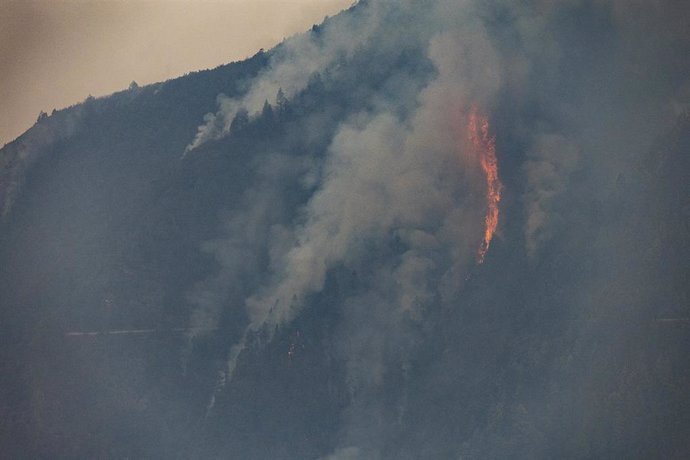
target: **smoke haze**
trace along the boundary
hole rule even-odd
[[[471,458],[682,458],[690,451],[687,389],[688,301],[688,149],[690,145],[690,9],[675,2],[447,0],[362,0],[344,12],[245,61],[161,84],[135,88],[49,116],[4,150],[4,229],[9,237],[0,258],[8,262],[0,281],[14,335],[32,337],[28,351],[10,343],[2,352],[44,365],[18,366],[33,392],[23,400],[4,402],[11,412],[29,408],[36,414],[22,431],[43,430],[46,451],[73,448],[88,430],[75,421],[64,434],[65,448],[49,436],[68,416],[53,407],[87,385],[71,378],[47,357],[54,352],[68,366],[85,366],[95,359],[87,345],[82,356],[59,340],[119,336],[118,331],[179,331],[178,336],[102,352],[104,364],[84,379],[94,387],[90,400],[114,411],[120,387],[130,409],[111,415],[85,413],[100,435],[79,451],[151,456],[354,459]],[[59,339],[36,337],[34,318],[62,317]],[[145,441],[123,428],[134,414],[147,418],[130,422],[152,434]],[[30,315],[21,308],[29,302],[36,304]]]

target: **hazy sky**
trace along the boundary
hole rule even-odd
[[[32,125],[41,110],[48,112],[82,101],[88,95],[100,96],[125,88],[133,79],[141,85],[181,75],[189,71],[213,67],[252,55],[260,48],[269,48],[287,36],[302,31],[352,4],[352,0],[120,0],[0,0],[0,145],[12,140]]]

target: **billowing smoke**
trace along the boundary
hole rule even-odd
[[[269,338],[305,311],[335,270],[344,269],[360,274],[355,288],[335,306],[342,314],[336,349],[345,362],[349,401],[334,458],[379,458],[392,428],[380,401],[391,368],[400,372],[404,388],[425,322],[432,312],[457,307],[480,248],[479,262],[491,258],[490,243],[503,224],[499,217],[502,190],[523,206],[524,227],[518,232],[528,258],[534,261],[551,241],[582,238],[572,233],[596,202],[604,200],[612,168],[628,169],[629,149],[649,141],[687,93],[687,76],[680,75],[689,65],[653,55],[634,37],[640,27],[649,33],[663,24],[652,19],[636,22],[649,8],[639,2],[629,11],[607,1],[534,2],[517,6],[512,2],[432,1],[361,1],[351,13],[324,23],[320,31],[288,39],[272,54],[269,65],[236,99],[220,96],[218,113],[208,115],[187,151],[230,135],[230,126],[241,109],[253,116],[281,89],[288,100],[298,97],[318,75],[334,80],[352,78],[346,69],[372,45],[381,54],[393,55],[398,48],[419,48],[432,69],[431,76],[402,72],[387,79],[385,89],[350,96],[360,107],[339,121],[326,152],[312,163],[287,175],[296,182],[310,182],[311,196],[300,207],[296,218],[272,216],[280,208],[281,190],[264,181],[247,195],[245,207],[227,226],[233,237],[211,248],[224,268],[210,292],[220,292],[239,282],[239,272],[247,268],[237,260],[252,260],[258,252],[266,251],[268,271],[256,276],[242,299],[249,322],[239,341],[230,348],[223,382],[231,382],[239,362],[260,334]],[[203,286],[196,298],[195,324],[209,328],[221,305]],[[631,82],[629,72],[645,73],[633,63],[637,59],[670,71],[663,84]],[[478,142],[467,127],[477,125],[478,114],[487,125],[473,130],[491,150],[489,165],[472,152]],[[674,26],[668,35],[652,38],[655,48],[669,46],[685,32]],[[502,159],[517,167],[505,189],[499,180]],[[478,431],[467,452],[488,452],[478,445],[491,443]],[[403,389],[398,397],[398,417],[405,419],[408,400]],[[601,19],[585,22],[592,30],[580,31],[576,18],[590,15]],[[617,24],[616,32],[606,31],[602,24]],[[574,177],[587,167],[586,179]],[[268,164],[275,160],[267,156],[260,159]]]
[[[419,87],[416,75],[396,75],[400,87],[421,89],[378,96],[374,109],[351,114],[337,129],[321,167],[316,190],[289,231],[293,242],[286,245],[282,239],[268,240],[271,257],[269,278],[245,300],[250,323],[240,341],[229,350],[227,376],[231,381],[239,359],[254,335],[262,331],[271,337],[276,329],[294,319],[307,306],[309,297],[320,292],[330,271],[338,267],[365,272],[368,279],[340,306],[345,316],[342,355],[346,357],[348,378],[353,403],[342,435],[345,449],[351,443],[375,450],[376,431],[360,429],[363,421],[381,418],[367,402],[381,389],[387,365],[407,366],[408,355],[415,345],[414,334],[406,322],[421,323],[430,309],[451,302],[462,283],[484,236],[486,182],[478,156],[467,152],[473,148],[467,129],[472,107],[487,113],[502,81],[497,59],[483,26],[471,21],[472,5],[440,1],[430,9],[420,8],[416,2],[373,2],[363,5],[355,18],[327,23],[321,36],[304,35],[287,41],[241,100],[221,98],[219,112],[202,125],[190,149],[210,139],[228,135],[230,123],[241,107],[254,113],[281,88],[289,98],[299,92],[316,73],[339,72],[333,62],[347,63],[364,43],[374,41],[390,53],[410,40],[425,52],[436,73],[431,81]],[[253,244],[233,239],[225,243],[218,257],[227,261],[221,280],[230,283],[241,259],[252,261]],[[201,294],[195,301],[201,307],[192,318],[207,318],[217,302]],[[392,17],[406,17],[420,33],[409,35],[405,28],[381,26]],[[266,204],[276,202],[275,196],[250,202],[251,215],[262,214]],[[236,239],[260,234],[252,223],[249,232],[235,228]],[[412,107],[412,112],[401,115],[400,107]],[[233,248],[250,252],[242,258]],[[239,213],[237,224],[249,217]],[[196,319],[195,326],[210,326]],[[389,248],[393,239],[399,248]]]
[[[249,60],[95,101],[41,119],[31,131],[0,151],[0,324],[3,335],[0,410],[9,422],[0,428],[0,442],[22,457],[393,459],[444,458],[687,458],[690,451],[688,333],[690,115],[690,17],[687,4],[669,0],[529,0],[362,0],[344,13]]]

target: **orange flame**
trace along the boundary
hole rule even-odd
[[[495,138],[489,135],[489,122],[487,117],[478,113],[477,108],[473,107],[469,115],[467,130],[473,152],[479,160],[481,168],[486,178],[487,191],[486,196],[487,212],[486,210],[484,238],[478,250],[477,259],[478,264],[483,263],[498,224],[499,214],[498,204],[501,198],[502,185],[498,176],[498,164],[496,155]]]

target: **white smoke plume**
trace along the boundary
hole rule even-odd
[[[687,105],[690,85],[690,18],[686,4],[669,0],[614,2],[607,0],[363,0],[352,10],[268,53],[264,70],[235,98],[224,97],[195,137],[188,113],[205,99],[207,78],[185,78],[131,107],[108,98],[102,117],[86,120],[72,149],[70,125],[51,126],[52,115],[1,153],[0,202],[6,215],[29,163],[51,152],[73,152],[44,165],[48,186],[29,196],[18,221],[6,220],[12,236],[2,243],[0,290],[8,295],[3,356],[16,357],[19,372],[9,372],[9,420],[31,413],[18,433],[47,452],[108,452],[113,456],[229,457],[359,459],[396,458],[488,458],[669,457],[687,449],[685,332],[687,225],[687,119],[653,149],[648,146]],[[482,266],[474,259],[485,232],[487,181],[467,140],[468,112],[488,117],[502,185],[498,233]],[[187,327],[156,329],[187,334],[190,371],[176,380],[174,336],[159,341],[148,320],[176,321],[184,311],[170,298],[183,290],[192,309]],[[103,309],[90,303],[107,287],[130,299],[112,318],[114,329],[51,333],[85,313],[84,325],[99,318]],[[240,108],[254,114],[281,89],[294,105],[270,123],[250,119],[245,133],[222,141]],[[123,353],[117,367],[74,342],[130,342],[137,344],[107,349],[107,358],[130,349],[142,358]],[[162,153],[188,145],[196,154],[177,165]],[[187,258],[189,246],[210,238],[201,248],[210,258]],[[82,164],[113,181],[83,181]],[[139,398],[151,399],[150,411],[131,412]],[[205,408],[208,420],[199,427],[190,415]],[[209,71],[208,76],[236,75],[255,67],[238,64],[239,73]],[[72,420],[67,416],[91,407],[94,414]],[[101,371],[81,374],[95,358]],[[213,229],[207,216],[218,216],[224,226]],[[102,198],[81,202],[93,190]],[[78,370],[60,378],[61,368]],[[140,292],[155,294],[139,303]]]
[[[357,48],[370,41],[377,25],[378,8],[375,4],[368,15],[363,18],[348,16],[342,16],[332,19],[322,26],[323,33],[318,36],[311,33],[301,34],[290,38],[283,42],[271,57],[267,69],[252,81],[246,93],[239,98],[233,98],[220,94],[218,98],[218,111],[214,114],[210,113],[206,115],[204,124],[199,126],[196,138],[186,147],[186,153],[210,140],[222,138],[228,134],[232,122],[239,110],[244,109],[252,116],[258,113],[266,101],[273,102],[280,88],[289,100],[305,88],[315,73],[331,70],[337,72],[333,66],[336,58],[349,58]]]
[[[411,120],[401,120],[387,110],[373,115],[361,114],[343,125],[332,142],[322,184],[305,209],[307,220],[297,228],[297,242],[285,255],[274,275],[274,280],[247,301],[252,324],[274,327],[292,319],[308,295],[321,290],[328,270],[334,266],[362,256],[360,247],[363,242],[386,239],[393,232],[399,234],[411,251],[399,273],[407,273],[412,267],[433,266],[412,254],[428,252],[428,246],[451,248],[453,263],[462,262],[476,239],[476,227],[462,217],[472,208],[462,196],[468,184],[466,175],[476,166],[462,155],[465,125],[464,115],[473,103],[485,108],[500,84],[498,69],[485,36],[476,26],[467,25],[465,30],[454,29],[434,37],[428,45],[429,56],[438,69],[438,76],[418,97],[419,108]],[[446,12],[440,7],[437,18]]]
[[[373,413],[361,403],[381,388],[383,372],[394,354],[396,362],[404,363],[415,342],[402,325],[405,320],[421,321],[427,311],[461,286],[468,266],[474,263],[474,255],[483,233],[484,184],[474,157],[465,154],[467,115],[474,106],[486,114],[502,82],[495,54],[483,28],[470,18],[474,11],[470,3],[440,2],[416,18],[427,32],[412,36],[427,50],[427,56],[436,69],[436,77],[420,92],[410,92],[377,101],[377,111],[357,114],[341,125],[329,148],[318,188],[303,210],[304,219],[296,223],[292,245],[273,247],[270,280],[245,300],[250,323],[240,341],[230,349],[225,374],[230,383],[239,360],[255,332],[264,331],[270,339],[277,328],[292,321],[305,306],[310,295],[321,291],[330,270],[340,266],[356,269],[367,264],[380,267],[370,275],[376,281],[363,283],[363,293],[339,306],[355,324],[370,324],[345,343],[341,352],[347,358],[348,379],[353,400],[342,435],[345,445],[366,444],[375,451],[375,433],[366,434],[356,427]],[[314,72],[327,70],[334,56],[346,55],[374,32],[374,25],[381,27],[381,16],[403,7],[407,14],[421,12],[415,2],[395,3],[382,1],[369,4],[368,23],[345,25],[359,32],[326,29],[325,48],[316,45],[310,35],[287,42],[288,60],[272,63],[269,71],[258,78],[242,101],[225,100],[213,121],[201,127],[191,149],[211,138],[224,135],[237,110],[244,106],[255,112],[280,86],[289,96],[300,90]],[[384,248],[395,237],[404,247],[401,253],[379,261],[369,251]],[[413,114],[401,119],[395,109],[399,106],[417,107]],[[376,31],[377,36],[385,36],[386,29]],[[394,39],[390,46],[400,46]]]
[[[328,149],[315,192],[278,245],[269,244],[271,256],[270,275],[244,300],[250,324],[228,354],[226,381],[230,382],[244,350],[251,346],[254,334],[261,332],[271,337],[277,329],[290,323],[309,303],[310,297],[322,291],[330,272],[339,267],[366,272],[357,291],[336,306],[344,313],[338,343],[345,361],[351,401],[333,458],[375,458],[382,444],[383,418],[376,402],[388,365],[406,366],[416,339],[403,325],[404,321],[422,322],[428,310],[455,301],[481,238],[485,189],[471,155],[465,155],[467,114],[473,108],[490,117],[498,98],[508,93],[512,102],[539,107],[553,121],[567,125],[567,129],[544,130],[540,119],[515,121],[525,126],[528,150],[524,171],[526,227],[522,231],[529,256],[534,257],[542,246],[559,232],[559,199],[570,191],[570,178],[587,155],[590,162],[612,162],[623,157],[625,143],[614,143],[608,131],[617,111],[594,110],[602,104],[596,93],[573,107],[561,100],[560,78],[569,70],[562,61],[561,43],[543,37],[560,37],[557,25],[562,9],[577,8],[584,3],[576,0],[559,5],[542,2],[517,6],[510,2],[439,1],[427,2],[381,0],[361,3],[361,15],[327,24],[321,37],[310,35],[290,39],[272,58],[268,69],[251,84],[247,93],[239,99],[221,98],[219,113],[210,116],[188,149],[226,135],[237,111],[243,107],[253,114],[281,88],[289,98],[301,92],[315,73],[339,72],[336,64],[351,57],[363,43],[375,41],[378,49],[389,50],[411,40],[425,50],[436,74],[420,91],[410,90],[387,97],[379,94],[371,110],[351,115],[338,129]],[[502,8],[514,16],[514,32],[520,44],[497,44],[484,27],[483,16],[489,7]],[[604,60],[586,71],[591,79],[606,78],[606,89],[625,75],[626,67]],[[388,20],[392,13],[416,18],[410,29]],[[387,251],[386,246],[394,239],[401,245],[397,252]],[[396,109],[401,106],[415,109],[405,117]],[[651,115],[663,112],[657,105],[648,109]],[[416,77],[398,74],[400,81]],[[415,84],[401,84],[402,88],[416,88]],[[632,120],[616,120],[619,127]],[[620,21],[633,22],[621,14]],[[625,50],[633,55],[640,50]]]

